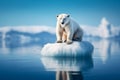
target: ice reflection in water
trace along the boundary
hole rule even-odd
[[[92,54],[90,53],[87,54],[89,55],[85,54],[87,55],[83,55],[78,58],[61,58],[47,57],[41,57],[41,60],[43,64],[45,69],[48,71],[55,71],[56,73],[56,80],[81,80],[83,79],[82,72],[83,71],[87,71],[93,68],[93,63]]]
[[[95,49],[94,52],[94,56],[92,57],[96,57],[101,59],[104,64],[107,62],[105,61],[108,61],[112,55],[115,55],[115,53],[119,53],[120,45],[120,41],[118,40],[110,40],[105,39],[101,40],[95,40],[90,42],[94,45]]]

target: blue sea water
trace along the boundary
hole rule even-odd
[[[8,39],[5,43],[5,41],[0,41],[0,80],[60,80],[58,79],[60,78],[56,77],[58,73],[68,73],[69,75],[70,80],[120,80],[120,70],[119,72],[120,64],[120,41],[118,40],[110,40],[102,39],[98,40],[92,39],[87,40],[89,41],[93,44],[94,48],[94,51],[92,55],[91,56],[87,56],[81,57],[78,59],[44,59],[40,56],[40,52],[42,48],[41,43],[28,43],[27,45],[21,44],[16,43],[18,42],[12,42],[10,43]],[[58,67],[62,69],[63,70],[59,70]],[[42,45],[46,45],[44,44],[46,43],[42,44]],[[60,76],[58,77],[62,77],[64,76]],[[15,46],[18,45],[20,46]],[[64,66],[64,71],[63,69]],[[56,68],[57,66],[57,70]],[[71,69],[72,67],[72,71]]]

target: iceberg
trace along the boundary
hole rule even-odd
[[[69,44],[63,43],[49,43],[45,45],[44,46],[41,51],[41,56],[54,57],[78,57],[83,55],[87,55],[90,54],[90,56],[93,51],[93,45],[87,41],[84,41],[80,42],[74,41],[73,43],[68,45]]]
[[[84,37],[90,37],[103,39],[116,38],[120,38],[120,26],[114,26],[113,24],[109,23],[109,22],[104,16],[101,20],[101,22],[98,27],[96,26],[97,27],[93,26],[85,25],[81,25],[81,26],[84,31]]]

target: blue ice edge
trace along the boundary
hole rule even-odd
[[[87,56],[91,56],[93,52],[94,48],[92,44],[90,42],[86,41],[79,42],[77,41],[72,42],[74,43],[67,45],[69,44],[63,43],[49,43],[45,45],[44,46],[41,50],[41,56],[43,56],[46,57],[44,56],[49,57],[76,57]]]

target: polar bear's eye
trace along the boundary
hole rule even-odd
[[[67,15],[67,17],[70,17],[70,15]]]

